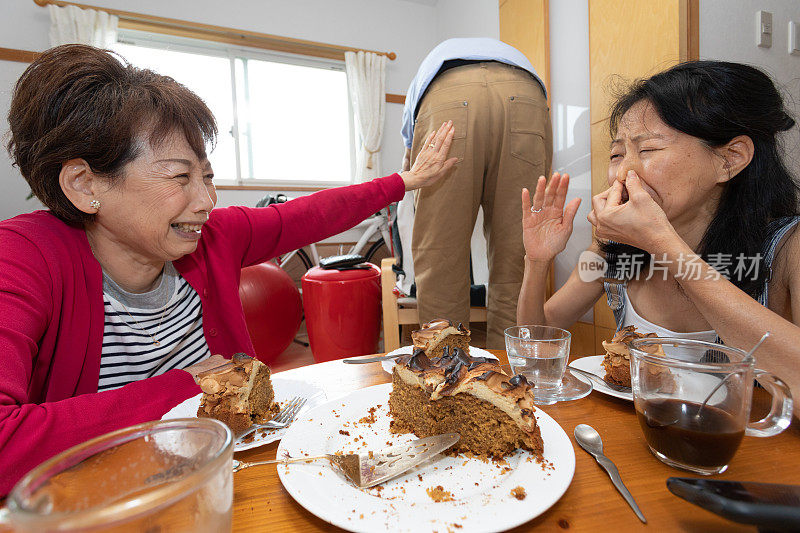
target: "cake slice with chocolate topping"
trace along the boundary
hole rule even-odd
[[[631,387],[631,380],[629,343],[635,339],[642,338],[654,338],[658,336],[654,333],[644,334],[637,332],[635,326],[631,325],[618,330],[610,342],[605,341],[601,342],[606,352],[605,356],[601,364],[605,370],[605,381],[610,383],[627,387]],[[663,348],[659,345],[642,348],[656,355],[664,355]]]
[[[244,354],[235,354],[229,363],[199,374],[198,379],[203,394],[197,416],[217,419],[228,425],[234,433],[241,433],[255,423],[262,423],[271,419],[277,410],[273,403],[274,397],[269,368],[259,361]]]
[[[462,437],[451,449],[452,453],[469,452],[482,456],[503,457],[522,447],[540,457],[544,447],[536,419],[532,388],[522,375],[510,377],[502,371],[497,360],[470,356],[459,348],[449,349],[440,357],[428,357],[422,349],[415,349],[413,354],[401,356],[395,362],[393,369],[393,388],[389,398],[390,413],[393,418],[389,428],[395,433],[413,433],[420,438],[452,432],[458,432]]]
[[[450,320],[442,319],[437,319],[430,322],[423,324],[421,329],[413,331],[411,335],[414,346],[414,348],[423,350],[429,358],[442,357],[445,348],[459,348],[465,353],[469,354],[470,331],[460,323],[456,327]]]

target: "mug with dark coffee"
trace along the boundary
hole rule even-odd
[[[709,342],[672,338],[645,338],[634,340],[630,346],[632,388],[636,413],[650,450],[665,464],[704,475],[718,474],[726,470],[744,436],[768,437],[779,433],[789,426],[792,414],[792,398],[788,386],[776,376],[756,368],[753,356],[741,350]],[[755,380],[772,395],[771,410],[763,420],[748,423]]]

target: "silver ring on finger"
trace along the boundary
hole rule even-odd
[[[543,207],[541,207],[538,209],[534,209],[533,205],[532,207],[531,205],[530,211],[535,214],[541,212],[543,209]]]
[[[430,143],[429,146],[431,148],[435,148],[435,143]]]

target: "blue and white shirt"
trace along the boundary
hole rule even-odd
[[[495,39],[487,38],[454,38],[442,42],[433,49],[422,62],[415,77],[411,83],[406,96],[401,133],[406,147],[410,149],[412,145],[414,124],[418,104],[430,84],[437,75],[445,62],[450,60],[495,61],[518,67],[530,72],[537,81],[545,88],[529,60],[521,52],[507,44]]]

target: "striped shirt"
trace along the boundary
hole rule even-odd
[[[103,288],[105,312],[104,332],[100,364],[99,391],[118,388],[132,382],[162,374],[169,370],[186,368],[208,357],[210,353],[203,334],[201,301],[198,295],[185,279],[177,273],[171,263],[167,263],[159,286],[147,293],[137,294],[126,292],[105,274]]]

